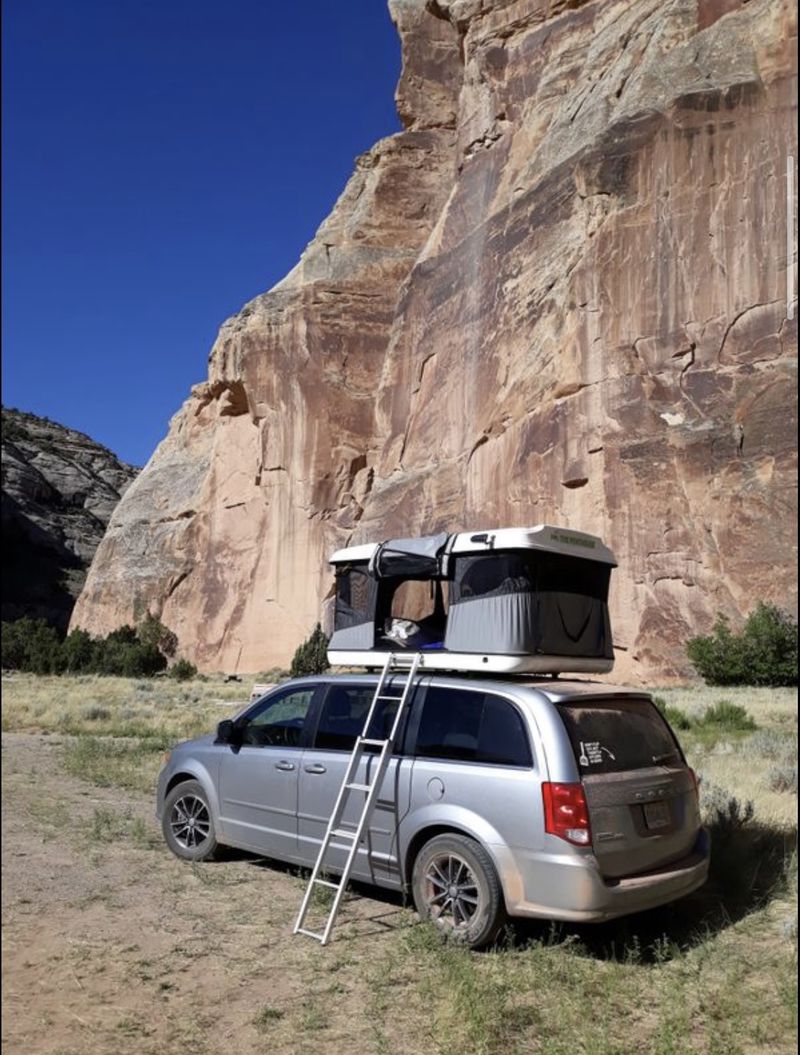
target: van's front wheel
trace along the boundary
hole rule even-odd
[[[474,948],[486,946],[495,940],[506,921],[506,916],[500,883],[490,857],[480,844],[465,836],[447,834],[434,837],[423,846],[415,859],[412,876],[412,887],[415,904],[421,918],[432,920],[445,934]]]
[[[175,855],[185,860],[196,862],[214,859],[218,855],[219,845],[216,840],[211,810],[205,790],[199,782],[191,780],[176,785],[166,797],[163,810],[162,829],[167,844]]]

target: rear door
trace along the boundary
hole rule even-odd
[[[589,810],[595,854],[603,874],[611,878],[633,875],[687,856],[693,846],[700,823],[694,779],[671,729],[647,697],[615,697],[583,699],[556,704],[567,731],[582,780]]]
[[[375,683],[337,681],[326,686],[311,744],[303,753],[299,775],[298,844],[301,859],[310,865],[315,861],[339,792],[356,738],[362,731],[376,688]],[[358,847],[353,876],[372,882],[399,883],[397,848],[397,825],[408,806],[411,762],[400,757],[397,745],[391,759],[369,823],[366,844]],[[387,737],[396,711],[396,703],[384,701],[379,703],[370,732],[371,737]],[[365,802],[364,792],[350,791],[340,828],[355,829]],[[339,872],[344,866],[351,842],[334,840],[326,857],[326,867]],[[377,749],[367,748],[354,779],[359,783],[371,783],[378,760]],[[406,679],[393,680],[385,689],[386,694],[399,696]],[[404,731],[402,726],[396,744],[402,745]]]
[[[538,791],[540,780],[525,721],[515,703],[495,692],[486,692],[478,679],[462,687],[433,685],[428,687],[409,737],[409,749],[414,755],[411,801],[413,818],[419,813],[429,813],[432,805],[443,822],[456,820],[488,842],[497,841],[527,850],[540,850],[543,843],[544,821],[541,795]]]

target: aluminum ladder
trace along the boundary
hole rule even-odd
[[[374,695],[366,717],[362,732],[356,739],[344,777],[292,932],[319,940],[323,946],[327,943],[339,911],[340,905],[369,819],[376,803],[392,754],[395,739],[415,682],[422,655],[418,652],[412,656],[387,653]],[[332,889],[336,892],[322,932],[313,931],[304,927],[315,886]],[[324,870],[325,858],[333,840],[348,840],[351,845],[338,883],[319,877]],[[379,703],[392,700],[399,703],[387,739],[368,738],[368,734]],[[351,791],[367,795],[355,829],[345,829],[340,826]],[[368,747],[379,748],[376,764],[368,783],[357,783],[359,765]],[[407,671],[408,675],[399,696],[385,693],[389,676],[399,671]]]

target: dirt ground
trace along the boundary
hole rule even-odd
[[[161,842],[150,799],[131,792],[95,787],[65,774],[59,763],[59,738],[24,734],[3,734],[2,911],[4,933],[2,1042],[5,1055],[91,1055],[103,1052],[127,1053],[308,1051],[319,1048],[321,1031],[328,1051],[376,1050],[364,1006],[364,955],[374,960],[396,929],[412,917],[397,899],[359,898],[346,906],[336,944],[324,949],[290,933],[304,884],[287,868],[246,857],[195,867],[176,860]]]
[[[690,731],[692,758],[711,784],[756,799],[756,818],[736,826],[716,843],[717,871],[703,891],[663,909],[592,927],[518,923],[508,945],[479,955],[443,942],[396,895],[361,887],[344,907],[330,946],[290,934],[305,883],[293,868],[240,853],[218,863],[188,865],[168,853],[153,813],[153,788],[161,748],[140,737],[152,730],[169,742],[181,732],[164,724],[186,711],[185,736],[196,724],[213,725],[217,685],[201,685],[182,700],[159,700],[175,688],[114,680],[4,678],[2,761],[3,1054],[8,1055],[304,1055],[324,1049],[333,1055],[628,1055],[634,1051],[649,1055],[788,1055],[796,1050],[796,920],[795,793],[773,791],[763,782],[780,757],[796,766],[796,699],[778,695],[757,710],[760,732],[706,739]]]

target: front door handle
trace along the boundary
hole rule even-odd
[[[281,761],[276,763],[275,764],[275,768],[279,770],[286,771],[293,771],[295,767],[294,763],[287,761]]]
[[[327,772],[326,767],[318,763],[314,764],[304,766],[306,772],[312,774],[323,774]]]

